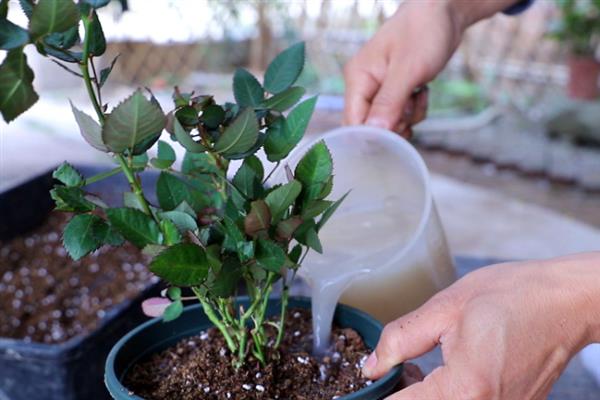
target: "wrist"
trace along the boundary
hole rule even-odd
[[[505,10],[521,1],[519,0],[485,0],[481,1],[463,0],[445,0],[440,2],[432,1],[435,3],[445,3],[445,7],[447,7],[458,28],[463,32],[469,27],[479,21],[490,17],[497,13]]]

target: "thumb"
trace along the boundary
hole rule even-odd
[[[376,126],[390,130],[393,130],[401,121],[404,114],[404,110],[414,89],[421,83],[416,80],[416,74],[409,74],[409,68],[405,63],[399,64],[391,65],[386,72],[385,77],[377,92],[373,98],[367,117],[367,124]]]
[[[449,325],[450,303],[443,300],[441,296],[437,295],[418,309],[386,325],[383,330],[376,349],[368,358],[363,368],[363,374],[371,379],[377,379],[383,376],[394,366],[409,359],[419,356],[433,349],[440,341],[441,337]]]

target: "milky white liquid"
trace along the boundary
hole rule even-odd
[[[311,288],[314,340],[315,351],[320,354],[327,352],[335,307],[338,300],[367,312],[382,322],[388,322],[418,307],[436,292],[451,283],[454,278],[454,271],[435,209],[431,208],[429,222],[420,227],[426,207],[427,198],[422,177],[415,172],[414,165],[378,143],[371,143],[367,146],[353,146],[344,149],[344,157],[334,157],[341,152],[333,152],[336,177],[333,196],[340,196],[346,188],[353,188],[347,199],[319,233],[324,250],[323,255],[310,252],[299,271]]]

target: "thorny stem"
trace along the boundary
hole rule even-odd
[[[98,94],[95,93],[92,84],[92,80],[89,69],[89,64],[93,64],[89,52],[90,28],[90,22],[87,18],[83,18],[83,22],[85,34],[83,45],[82,61],[80,67],[83,77],[88,95],[92,103],[101,124],[103,125],[105,120],[105,116],[98,100],[100,93],[100,89],[97,85]],[[145,213],[154,217],[144,196],[141,188],[130,167],[127,163],[122,154],[115,154],[115,156],[133,191]]]
[[[228,347],[231,352],[235,353],[237,349],[237,345],[231,336],[227,326],[219,319],[211,305],[206,300],[198,288],[192,287],[193,292],[195,293],[202,306],[205,313],[211,322],[217,327],[224,337]]]

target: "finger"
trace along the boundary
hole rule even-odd
[[[373,74],[362,68],[353,66],[356,64],[349,62],[344,71],[345,86],[344,121],[345,124],[356,125],[364,123],[369,109],[371,100],[379,88],[379,83]]]
[[[406,105],[413,90],[418,84],[408,73],[408,67],[404,64],[399,64],[391,65],[385,76],[384,80],[373,98],[367,117],[367,124],[376,126],[391,130],[398,125],[403,116]]]
[[[452,382],[449,376],[449,373],[446,367],[440,367],[436,369],[421,382],[416,383],[386,398],[385,400],[413,400],[417,399],[430,400],[452,400],[450,388],[451,388]]]
[[[410,121],[410,125],[414,125],[422,121],[426,118],[427,114],[428,102],[428,95],[429,91],[427,87],[425,87],[415,95],[415,105],[414,112],[411,117]]]
[[[402,362],[416,357],[429,351],[440,343],[440,339],[447,329],[450,322],[450,306],[445,298],[438,294],[424,305],[418,309],[388,324],[384,328],[375,350],[368,358],[363,369],[363,374],[371,379],[377,379],[384,375],[394,366]]]

